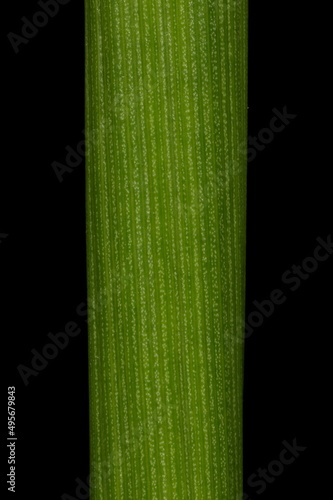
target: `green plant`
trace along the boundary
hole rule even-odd
[[[92,500],[130,499],[231,500],[242,497],[242,408],[243,362],[242,326],[244,321],[246,196],[246,159],[240,147],[246,145],[247,99],[247,0],[105,0],[86,0],[86,126],[97,138],[88,146],[86,169],[88,292],[90,300],[89,315],[89,350],[91,445]]]

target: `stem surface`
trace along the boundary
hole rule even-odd
[[[86,169],[87,243],[89,317],[89,373],[90,397],[92,500],[172,500],[240,500],[242,496],[242,413],[245,270],[247,96],[247,0],[85,0],[86,18],[86,130],[87,146]]]

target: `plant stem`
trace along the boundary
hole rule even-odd
[[[235,500],[242,498],[242,430],[243,338],[245,278],[247,71],[247,0],[86,0],[86,131],[88,138],[86,167],[87,246],[89,313],[89,374],[90,396],[92,500],[201,499]]]

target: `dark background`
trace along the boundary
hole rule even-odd
[[[21,33],[23,15],[30,19],[40,9],[36,1],[8,1],[2,36],[5,65],[2,96],[5,112],[2,122],[2,162],[0,245],[3,337],[6,342],[2,354],[5,373],[1,398],[5,409],[7,386],[16,386],[17,432],[17,493],[7,495],[17,499],[56,500],[66,493],[75,497],[76,477],[85,481],[89,471],[87,365],[87,332],[85,318],[77,314],[76,307],[86,301],[84,181],[84,160],[59,182],[51,165],[55,161],[65,164],[66,146],[76,147],[84,137],[84,23],[83,1],[71,0],[34,36],[15,53],[7,37],[8,32]],[[331,163],[325,156],[330,148],[329,125],[322,121],[321,113],[330,116],[323,86],[327,78],[327,63],[319,58],[322,43],[321,30],[314,36],[314,27],[326,17],[322,11],[306,7],[303,2],[250,0],[249,79],[249,135],[253,137],[270,124],[274,108],[297,115],[248,165],[247,288],[247,316],[256,309],[252,301],[268,299],[273,289],[282,289],[287,299],[246,340],[244,427],[244,489],[249,499],[301,499],[305,494],[316,499],[327,497],[329,474],[325,469],[324,451],[329,454],[328,429],[325,425],[331,392],[329,384],[332,293],[327,289],[332,277],[332,256],[293,291],[281,279],[282,274],[312,255],[319,236],[325,240],[332,231],[332,213],[329,174]],[[25,385],[17,370],[18,364],[29,365],[33,348],[40,352],[48,341],[47,334],[61,332],[69,321],[76,321],[81,331],[59,355]],[[246,484],[249,476],[278,458],[285,441],[292,442],[307,448],[260,495],[257,488]],[[6,417],[4,412],[1,435],[3,449],[6,441]]]

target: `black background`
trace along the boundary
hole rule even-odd
[[[0,242],[3,334],[5,344],[2,355],[5,372],[1,407],[6,408],[7,386],[16,386],[17,430],[17,492],[8,498],[55,500],[65,493],[75,496],[76,478],[86,479],[89,472],[87,354],[87,331],[85,318],[76,313],[77,306],[86,300],[84,177],[84,160],[59,182],[51,165],[54,160],[65,164],[66,146],[76,147],[83,138],[84,120],[84,19],[83,2],[70,0],[53,19],[15,53],[7,37],[8,32],[21,33],[23,15],[30,19],[40,9],[36,0],[6,2],[6,15],[2,35],[5,70],[2,80],[5,87],[2,94],[5,111],[3,119],[2,165]],[[253,137],[270,123],[274,108],[298,115],[248,164],[247,286],[247,316],[254,310],[253,301],[268,299],[272,290],[282,288],[287,298],[246,341],[244,423],[244,490],[250,499],[294,499],[309,495],[316,499],[327,497],[329,475],[325,470],[325,452],[330,450],[325,422],[330,398],[329,384],[332,295],[327,286],[331,279],[333,257],[321,263],[316,271],[293,292],[280,280],[283,273],[313,254],[317,237],[327,238],[332,232],[332,216],[329,174],[332,162],[324,159],[329,147],[329,125],[322,121],[321,112],[328,114],[323,84],[327,77],[319,54],[322,47],[321,34],[314,36],[314,27],[326,17],[322,11],[306,7],[304,2],[250,0],[249,75],[249,135]],[[17,370],[18,364],[29,365],[33,348],[40,352],[48,341],[47,334],[61,332],[69,321],[76,321],[82,332],[25,386]],[[261,493],[246,483],[249,476],[278,458],[284,441],[294,441],[307,448]],[[6,447],[6,413],[1,422],[2,448]],[[9,467],[4,463],[3,478]]]

